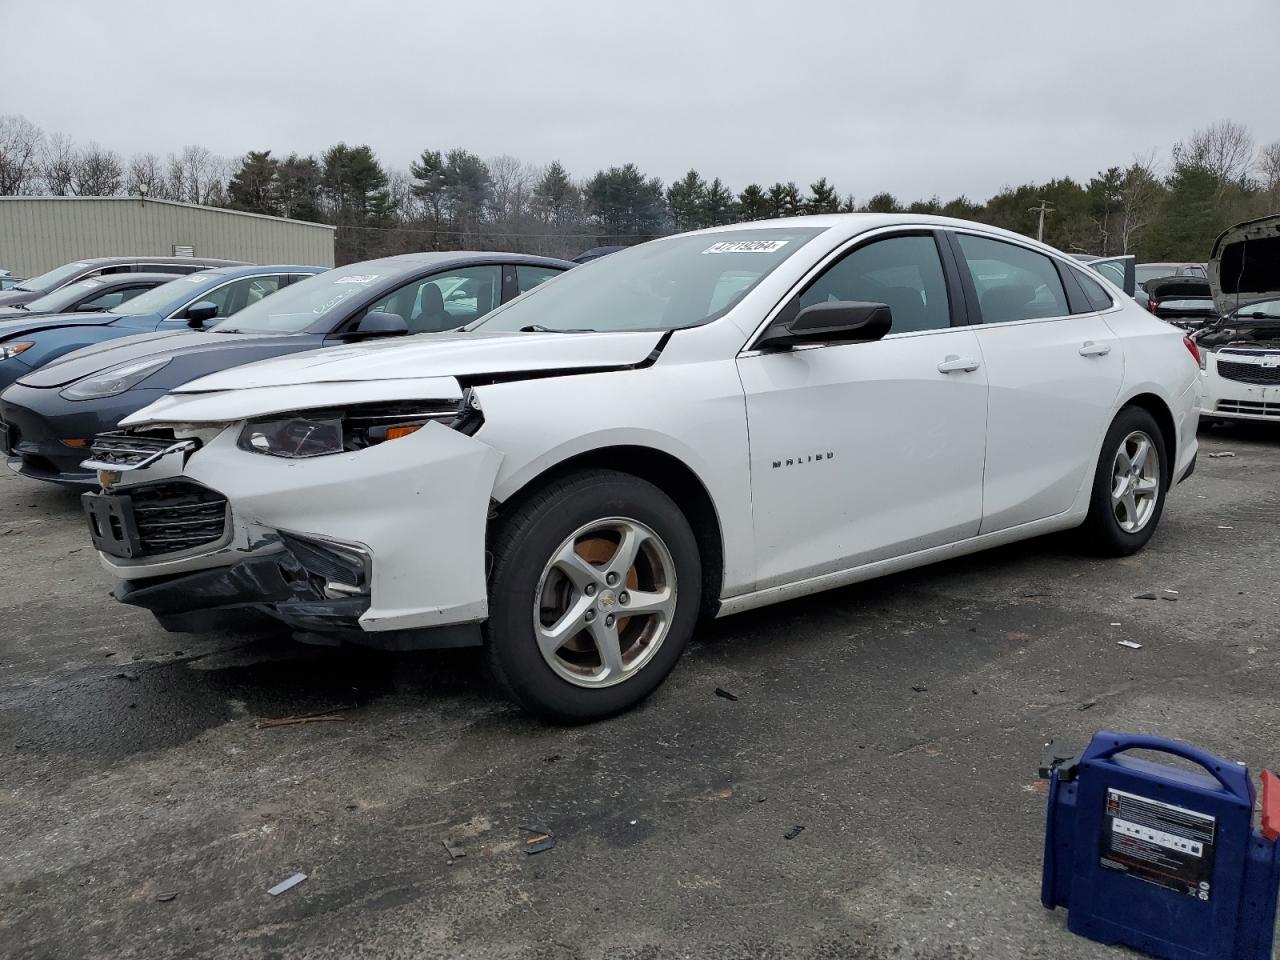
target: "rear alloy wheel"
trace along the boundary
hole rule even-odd
[[[1171,472],[1161,431],[1150,413],[1142,408],[1130,407],[1121,411],[1109,429],[1097,464],[1089,514],[1081,530],[1085,546],[1093,552],[1114,557],[1131,554],[1144,547],[1154,533],[1160,518]]]
[[[640,478],[612,471],[597,470],[567,476],[527,500],[502,522],[494,538],[487,641],[492,672],[505,693],[532,712],[565,722],[592,720],[626,709],[654,690],[673,667],[692,632],[700,602],[701,568],[694,534],[682,512],[662,491]]]

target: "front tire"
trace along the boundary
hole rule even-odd
[[[659,686],[675,664],[693,632],[700,604],[701,564],[694,533],[680,508],[656,486],[626,473],[594,469],[562,477],[523,502],[499,524],[492,542],[493,565],[490,580],[490,616],[485,629],[489,663],[500,690],[522,707],[545,718],[569,723],[600,719],[633,706]]]
[[[1123,556],[1132,554],[1143,548],[1154,534],[1161,517],[1172,470],[1163,435],[1155,419],[1146,409],[1128,406],[1119,413],[1106,434],[1096,468],[1089,513],[1080,531],[1082,545],[1091,552],[1103,556]]]

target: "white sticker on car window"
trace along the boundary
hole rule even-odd
[[[334,281],[337,284],[366,284],[371,282],[376,279],[380,275],[374,274],[369,275],[355,275],[338,278]]]
[[[756,240],[754,241],[726,241],[718,242],[701,252],[705,254],[746,253],[773,253],[789,244],[789,240]]]

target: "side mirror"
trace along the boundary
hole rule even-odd
[[[371,311],[364,315],[353,332],[358,336],[364,338],[405,335],[409,332],[407,321],[398,314],[379,311]]]
[[[202,329],[205,323],[215,318],[218,312],[218,306],[210,301],[198,301],[185,310],[185,318],[189,327],[193,329]]]
[[[793,346],[808,343],[836,343],[877,341],[890,332],[892,325],[892,310],[887,304],[857,301],[833,301],[810,305],[801,310],[788,324],[772,326],[756,344],[759,349],[789,349]]]

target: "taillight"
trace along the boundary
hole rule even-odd
[[[1183,343],[1199,367],[1204,368],[1204,362],[1198,346],[1192,337],[1188,335],[1183,337]]]
[[[1157,304],[1154,298],[1148,298],[1148,307],[1150,312],[1156,313]]]

